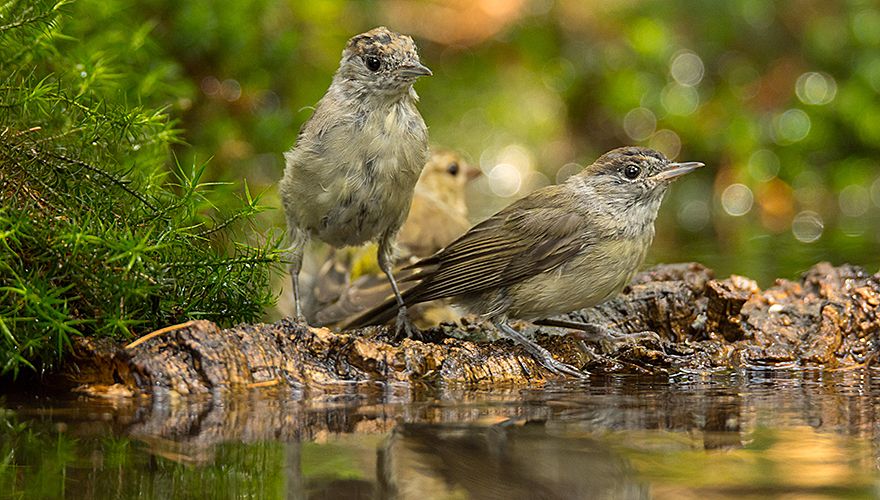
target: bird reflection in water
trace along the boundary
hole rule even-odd
[[[506,499],[529,498],[644,498],[649,497],[647,486],[636,481],[636,474],[627,461],[616,454],[608,445],[591,438],[556,435],[541,421],[504,420],[498,424],[481,427],[470,425],[402,424],[394,429],[379,452],[379,496],[391,498],[491,498]]]

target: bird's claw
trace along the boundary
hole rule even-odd
[[[557,360],[547,351],[546,355],[536,359],[540,362],[543,367],[557,375],[561,376],[566,375],[581,379],[589,378],[589,375],[585,372],[579,370],[572,366]]]
[[[549,351],[526,337],[505,323],[498,323],[497,326],[505,336],[524,347],[533,358],[546,369],[557,375],[566,375],[581,379],[589,378],[589,374],[569,365],[556,360]]]
[[[406,307],[399,307],[396,324],[395,340],[401,340],[407,338],[418,340],[422,340],[421,334],[417,327],[411,321],[407,313]]]

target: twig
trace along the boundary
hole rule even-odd
[[[139,338],[125,346],[125,349],[131,349],[153,338],[164,334],[173,331],[189,327],[197,322],[193,320],[187,322],[162,328],[145,335]]]

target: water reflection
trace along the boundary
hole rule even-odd
[[[417,498],[425,492],[444,498],[639,498],[648,497],[648,487],[640,481],[629,461],[618,453],[604,440],[588,435],[568,435],[556,432],[543,421],[506,421],[486,426],[427,424],[402,424],[396,427],[385,443],[381,453],[383,493],[395,498]]]
[[[877,416],[880,372],[766,372],[715,375],[711,377],[682,375],[670,381],[632,377],[595,377],[587,383],[522,390],[465,391],[452,388],[418,390],[377,388],[374,393],[292,395],[264,390],[227,402],[135,401],[100,402],[8,396],[0,408],[0,495],[93,498],[218,496],[276,498],[663,498],[790,494],[815,497],[864,496],[877,494],[880,433]]]

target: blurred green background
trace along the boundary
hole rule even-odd
[[[741,273],[768,285],[774,277],[793,277],[819,260],[857,263],[876,273],[880,262],[880,8],[875,1],[657,0],[414,0],[366,1],[244,0],[179,2],[175,0],[106,1],[84,0],[70,4],[69,51],[82,50],[82,74],[100,71],[102,48],[130,44],[127,56],[142,78],[119,86],[121,92],[150,105],[168,105],[186,140],[174,151],[182,164],[208,162],[211,179],[249,183],[253,192],[267,191],[266,204],[278,206],[275,186],[283,170],[282,152],[293,146],[298,129],[327,88],[347,38],[381,24],[413,36],[434,76],[416,83],[432,143],[460,150],[486,174],[468,193],[475,221],[541,185],[557,182],[608,149],[629,144],[649,145],[679,160],[702,160],[709,167],[675,184],[661,212],[650,262],[699,260],[722,274]],[[284,226],[280,209],[264,215],[265,231]]]

